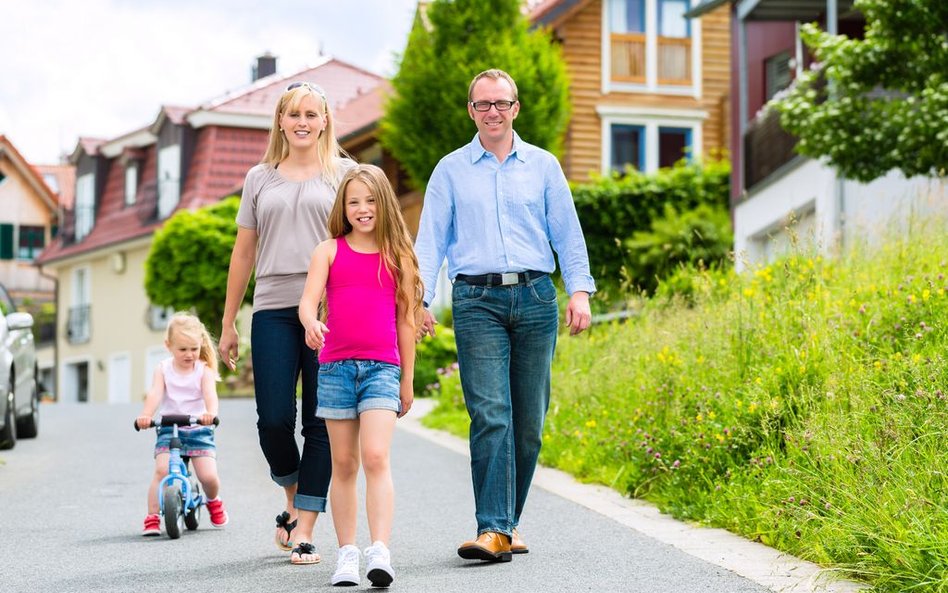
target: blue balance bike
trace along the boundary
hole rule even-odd
[[[167,535],[172,539],[179,539],[185,526],[188,530],[196,530],[199,524],[201,509],[206,503],[206,499],[200,490],[200,486],[195,476],[191,475],[189,471],[188,458],[181,455],[181,442],[177,429],[182,426],[198,426],[199,417],[183,415],[165,415],[157,421],[152,420],[150,427],[170,426],[173,430],[170,446],[169,472],[159,484],[158,493],[160,512],[163,518]],[[215,417],[213,423],[215,427],[219,425],[219,419]],[[136,421],[135,430],[140,430]]]

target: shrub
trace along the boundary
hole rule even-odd
[[[457,351],[453,330],[445,327],[439,327],[435,337],[426,337],[416,345],[416,354],[414,372],[413,388],[416,395],[425,395],[439,382],[439,371],[455,365],[457,360]]]

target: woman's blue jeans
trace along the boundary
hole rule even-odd
[[[551,366],[558,329],[557,293],[549,276],[543,276],[527,283],[507,286],[483,287],[456,281],[453,287],[453,316],[461,380],[466,406],[471,419],[470,436],[471,465],[478,534],[488,531],[510,534],[518,524],[533,477],[541,445],[544,420],[550,401]]]
[[[271,478],[280,486],[298,485],[294,503],[297,509],[324,512],[331,475],[331,453],[328,435],[324,420],[316,417],[318,360],[315,352],[305,344],[304,331],[298,317],[297,307],[281,309],[256,311],[252,316],[251,342],[259,441],[270,468]],[[302,434],[304,442],[301,454],[295,437],[297,380],[302,379]]]

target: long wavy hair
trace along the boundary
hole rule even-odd
[[[306,82],[290,83],[290,88],[283,92],[275,107],[273,120],[269,135],[268,145],[262,162],[275,167],[289,155],[289,145],[283,132],[280,128],[280,119],[285,113],[297,110],[305,97],[312,96],[322,106],[326,120],[326,126],[318,136],[316,148],[318,158],[324,169],[323,175],[332,188],[337,188],[343,172],[342,161],[346,154],[339,145],[334,132],[334,118],[324,91],[317,85]]]
[[[375,228],[376,240],[381,256],[380,264],[385,266],[396,282],[396,300],[407,312],[413,328],[417,331],[424,321],[423,296],[424,292],[417,259],[413,246],[412,240],[393,189],[385,174],[379,167],[369,164],[360,164],[348,170],[339,185],[335,201],[328,218],[328,229],[331,236],[338,239],[354,230],[345,214],[345,192],[350,182],[357,180],[365,184],[376,201]]]

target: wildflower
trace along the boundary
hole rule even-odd
[[[661,459],[661,454],[659,452],[655,452],[654,455],[655,459]]]
[[[715,412],[709,410],[708,415],[709,420],[713,420],[717,417],[716,416]]]
[[[672,467],[673,468],[678,469],[676,468],[680,467],[680,460],[677,460],[677,459],[673,462]]]
[[[864,315],[866,312],[866,308],[865,304],[864,304],[860,306],[858,310],[858,313]]]
[[[908,294],[907,300],[908,304],[915,304],[916,300],[917,300],[914,294],[910,294],[909,296]]]
[[[591,419],[586,422],[585,425],[586,428],[595,428],[597,424],[595,419]]]
[[[922,293],[922,300],[924,301],[928,301],[930,296],[930,292],[928,289],[924,289]]]
[[[898,401],[903,401],[907,398],[906,397],[904,394],[898,393],[900,394],[896,394],[895,399]]]

